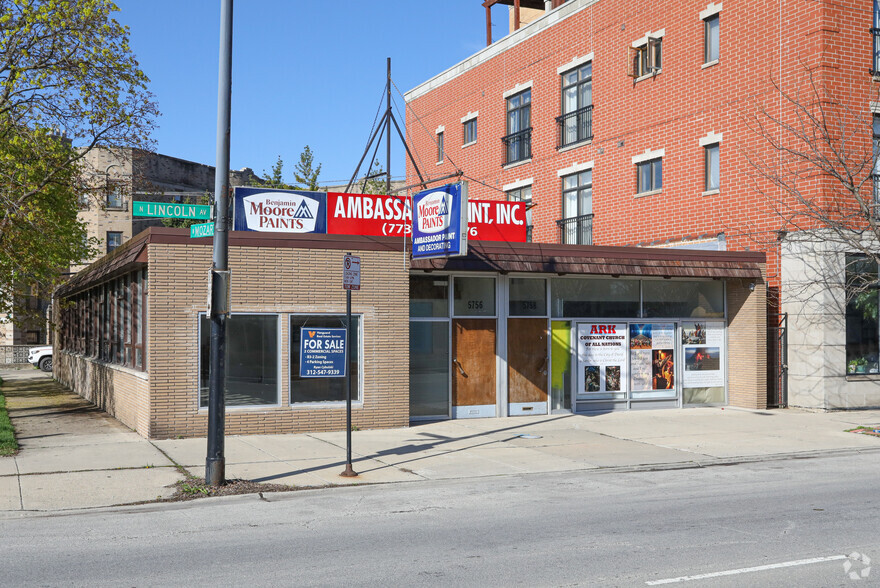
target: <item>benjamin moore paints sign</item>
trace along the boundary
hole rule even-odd
[[[236,187],[234,191],[234,230],[249,231],[299,233],[326,233],[326,193],[288,190],[269,190],[262,188]]]
[[[428,258],[467,255],[468,220],[467,190],[465,183],[456,183],[420,192],[413,196],[413,212],[412,257],[417,258]]]

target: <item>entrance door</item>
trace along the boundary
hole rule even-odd
[[[548,372],[549,366],[547,318],[510,318],[508,322],[508,390],[509,416],[531,414],[547,414]]]
[[[452,342],[453,356],[451,370],[453,375],[452,392],[453,416],[459,418],[496,417],[496,319],[454,319],[453,324],[453,338]]]

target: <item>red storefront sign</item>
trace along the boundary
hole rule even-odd
[[[401,236],[410,234],[412,218],[409,198],[395,196],[337,193],[330,192],[327,196],[327,234],[376,236]],[[526,242],[526,204],[521,202],[470,200],[469,205],[469,239],[491,241]]]

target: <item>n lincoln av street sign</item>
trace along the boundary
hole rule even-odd
[[[133,216],[146,217],[175,218],[201,220],[209,220],[212,216],[212,206],[206,205],[133,201]]]

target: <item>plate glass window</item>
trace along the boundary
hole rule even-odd
[[[710,63],[719,60],[719,47],[720,17],[719,13],[709,17],[704,20],[704,63]]]
[[[878,321],[878,301],[880,301],[880,291],[876,287],[878,278],[877,263],[863,254],[849,254],[845,256],[846,266],[846,307],[845,314],[847,374],[880,373],[880,321]]]
[[[467,145],[476,142],[477,138],[477,118],[473,118],[463,123],[463,144]]]
[[[559,146],[561,147],[588,140],[593,138],[592,127],[592,62],[562,74],[562,116],[558,119],[560,131],[560,137]]]
[[[658,158],[637,164],[637,193],[643,193],[662,189],[662,158]]]
[[[719,143],[704,146],[705,168],[705,191],[719,190],[720,185],[720,152]]]
[[[593,243],[592,227],[593,223],[592,204],[592,170],[587,170],[563,177],[563,219],[558,223],[561,231],[561,242],[565,244],[574,244],[589,245]]]
[[[231,314],[226,323],[226,378],[225,401],[227,407],[263,405],[277,405],[279,401],[279,378],[278,315]],[[200,370],[199,374],[200,408],[208,406],[211,320],[201,314],[199,331],[200,347]]]
[[[530,278],[511,278],[509,289],[509,316],[547,316],[546,280]]]
[[[454,282],[454,315],[459,316],[495,316],[495,279],[490,277],[455,277]]]
[[[531,207],[532,203],[532,186],[526,186],[518,189],[511,190],[507,192],[508,201],[517,201],[526,203],[527,242],[532,242],[533,224]]]
[[[507,164],[525,160],[531,158],[531,124],[530,119],[531,91],[530,89],[507,98],[507,115],[506,124],[507,134],[503,139],[505,146],[506,159],[505,163]]]
[[[328,328],[345,328],[345,315],[292,315],[290,319],[290,403],[337,402],[345,401],[347,397],[346,377],[300,378],[301,327]],[[360,315],[352,315],[352,321],[349,340],[350,354],[349,372],[351,376],[352,388],[352,397],[355,401],[360,399],[360,388],[359,384],[360,374]]]

